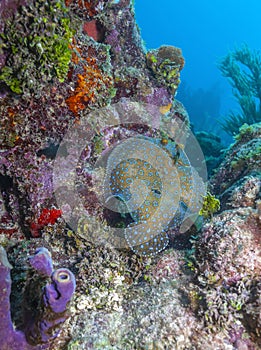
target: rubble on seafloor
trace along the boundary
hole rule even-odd
[[[167,132],[174,122],[189,130],[189,119],[185,109],[175,98],[184,61],[180,49],[166,46],[146,52],[135,21],[132,0],[114,0],[79,1],[7,0],[0,3],[0,98],[1,128],[0,173],[1,187],[0,210],[0,234],[1,254],[0,279],[7,284],[5,290],[0,286],[1,314],[5,316],[9,333],[0,339],[0,349],[10,349],[11,344],[16,344],[14,349],[133,349],[195,349],[254,350],[260,348],[260,239],[261,225],[260,124],[243,127],[210,180],[211,191],[220,199],[220,210],[207,219],[196,222],[187,232],[179,233],[175,222],[168,232],[169,240],[166,249],[155,255],[143,256],[134,253],[126,246],[117,249],[107,238],[112,233],[110,227],[104,232],[105,213],[99,205],[98,192],[90,166],[113,145],[132,136],[153,138],[168,150],[166,144],[174,145],[173,164],[182,167],[180,140],[172,141]],[[53,187],[53,174],[58,150],[73,163],[76,154],[67,154],[70,146],[58,149],[69,128],[79,125],[84,118],[89,121],[90,141],[82,151],[76,172],[78,179],[77,188],[88,214],[99,220],[84,222],[74,230],[67,225],[63,216],[71,210],[70,205],[59,208]],[[53,268],[40,264],[33,273],[33,257],[40,253],[49,264],[51,253]],[[55,309],[54,296],[63,301],[62,308]],[[68,294],[58,288],[70,280]],[[124,225],[130,218],[121,215],[118,225]],[[34,323],[29,323],[27,315],[33,310]],[[140,104],[154,106],[144,112]],[[65,163],[61,179],[68,176]],[[120,110],[124,111],[126,120],[119,119]],[[61,265],[63,273],[57,277],[55,273]],[[162,117],[150,120],[150,115]],[[108,114],[112,119],[108,126]],[[184,193],[184,202],[189,201]]]

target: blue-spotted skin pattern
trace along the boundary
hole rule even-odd
[[[164,248],[168,243],[168,237],[165,231],[161,231],[156,236],[150,234],[151,226],[154,226],[152,218],[155,213],[155,209],[159,207],[160,205],[162,194],[162,181],[157,170],[152,165],[146,161],[138,159],[131,158],[121,162],[121,163],[116,166],[111,175],[110,188],[113,195],[118,197],[126,203],[131,199],[132,195],[131,186],[135,187],[135,179],[137,184],[141,181],[145,184],[148,190],[146,196],[136,210],[130,213],[135,222],[127,228],[125,234],[127,241],[134,251],[143,255],[150,255],[156,253]],[[133,190],[140,191],[141,186]]]
[[[151,215],[154,215],[155,210],[160,204],[162,189],[162,182],[158,172],[151,164],[145,161],[138,159],[131,158],[121,162],[121,163],[116,166],[111,175],[110,187],[112,195],[117,196],[127,203],[131,198],[132,195],[131,190],[131,186],[135,186],[135,180],[139,180],[144,182],[148,189],[148,193],[146,197],[140,206],[132,213],[132,217],[138,222],[150,219]]]
[[[117,145],[110,155],[107,163],[104,187],[105,197],[114,197],[124,202],[127,209],[132,215],[134,222],[127,227],[124,232],[128,244],[133,251],[141,255],[154,255],[163,249],[168,245],[169,239],[166,231],[169,226],[179,227],[186,216],[190,215],[193,211],[197,209],[193,208],[193,195],[195,184],[193,178],[193,171],[189,161],[185,153],[180,149],[179,162],[176,162],[177,148],[175,143],[171,142],[163,146],[160,139],[153,139],[145,137],[138,137],[129,139]]]

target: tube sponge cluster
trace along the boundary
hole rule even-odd
[[[50,252],[45,248],[41,248],[37,249],[35,255],[30,258],[29,261],[31,268],[28,273],[27,280],[24,291],[23,326],[21,330],[16,330],[12,322],[10,308],[11,279],[10,272],[12,267],[9,263],[4,248],[0,246],[0,280],[1,284],[0,301],[0,349],[25,350],[35,349],[39,350],[48,348],[48,342],[59,334],[59,327],[65,321],[68,316],[67,311],[67,306],[72,297],[76,287],[75,278],[72,272],[64,267],[54,271]]]

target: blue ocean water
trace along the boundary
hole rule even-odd
[[[205,113],[210,114],[213,121],[213,126],[215,130],[214,120],[226,115],[230,109],[239,109],[232,92],[231,87],[228,82],[217,67],[218,61],[230,51],[246,43],[251,49],[259,50],[261,46],[261,23],[260,19],[261,5],[260,0],[216,0],[212,1],[206,0],[184,0],[180,1],[170,0],[155,1],[147,0],[136,0],[135,4],[136,18],[147,49],[156,48],[164,44],[177,46],[181,48],[186,61],[185,66],[181,74],[181,83],[177,96],[185,105],[189,112],[192,107],[186,99],[186,92],[188,88],[195,96],[203,97],[208,100]]]

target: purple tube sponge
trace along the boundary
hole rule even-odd
[[[31,328],[28,328],[26,335],[29,342],[33,344],[38,343],[45,343],[57,336],[59,332],[59,325],[65,321],[68,316],[67,313],[67,305],[71,298],[75,290],[76,285],[74,276],[70,270],[61,268],[53,272],[50,283],[43,288],[43,296],[41,306],[41,317],[37,317]]]
[[[25,303],[24,312],[25,329],[24,329],[27,341],[33,345],[46,343],[57,336],[59,332],[59,325],[65,321],[68,316],[67,311],[67,304],[70,301],[75,290],[75,278],[72,272],[67,269],[63,268],[53,271],[53,268],[51,256],[48,250],[42,247],[37,250],[35,255],[29,259],[30,264],[32,268],[30,282],[26,287]],[[37,297],[40,293],[41,298]],[[38,289],[38,293],[34,292]]]
[[[40,350],[47,349],[49,341],[58,335],[60,325],[65,321],[68,316],[67,311],[67,305],[71,298],[75,290],[75,278],[70,270],[63,268],[53,271],[51,255],[46,248],[41,248],[37,249],[36,254],[29,259],[30,264],[32,268],[28,270],[27,282],[24,289],[23,306],[23,318],[24,324],[21,330],[16,330],[12,322],[10,307],[11,279],[10,272],[12,267],[9,263],[4,248],[0,246],[0,346],[0,350]]]
[[[9,299],[11,291],[11,281],[10,272],[12,267],[8,261],[6,253],[3,247],[0,246],[0,283],[1,287],[0,302],[0,316],[1,320],[0,327],[0,340],[4,336],[3,332],[5,333],[13,330],[12,322],[11,321],[10,308]],[[6,324],[7,327],[3,327],[2,324]]]
[[[12,267],[8,261],[6,253],[4,247],[0,246],[0,302],[0,350],[29,350],[33,348],[26,342],[24,333],[20,331],[16,331],[14,328],[11,317],[10,304],[11,283],[11,279],[10,272]]]
[[[66,311],[66,305],[70,300],[75,290],[76,285],[74,276],[70,270],[64,268],[60,268],[53,272],[52,277],[52,282],[44,288],[44,298],[45,306],[49,306],[54,313],[61,313]]]

